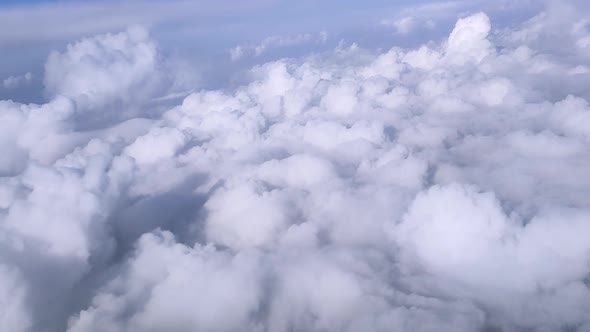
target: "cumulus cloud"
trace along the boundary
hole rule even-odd
[[[139,28],[84,39],[48,56],[45,79],[48,102],[39,106],[0,101],[0,228],[0,325],[17,332],[46,331],[394,331],[586,331],[590,329],[590,259],[589,224],[590,109],[587,91],[575,89],[590,64],[583,47],[560,52],[531,37],[518,37],[539,18],[510,29],[497,29],[486,13],[474,12],[459,18],[445,40],[409,49],[397,47],[382,51],[340,46],[332,52],[270,62],[251,68],[245,83],[233,88],[195,91],[178,103],[154,111],[153,100],[169,94],[175,77],[147,31]],[[569,27],[544,36],[560,39],[562,33],[577,45],[587,32],[573,19]]]
[[[80,109],[87,109],[98,110],[105,106],[117,102],[131,104],[135,101],[149,99],[156,91],[161,93],[161,85],[165,79],[157,48],[145,29],[141,27],[129,28],[126,32],[115,34],[110,34],[84,39],[74,44],[68,45],[67,51],[63,53],[54,52],[49,56],[45,68],[45,86],[48,97],[65,96],[76,102]]]

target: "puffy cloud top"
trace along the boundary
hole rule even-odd
[[[486,14],[479,13],[471,16],[459,19],[456,24],[448,39],[447,52],[452,56],[456,57],[455,61],[461,63],[470,59],[479,63],[482,59],[490,53],[492,46],[487,38],[490,32],[491,28],[490,20]]]
[[[156,45],[149,37],[148,33],[143,27],[133,27],[122,33],[102,35],[84,39],[68,46],[67,51],[63,53],[53,52],[49,57],[45,66],[45,86],[48,97],[52,98],[59,95],[67,97],[75,101],[81,109],[99,110],[103,107],[116,102],[127,103],[142,101],[144,102],[160,89],[164,76]]]

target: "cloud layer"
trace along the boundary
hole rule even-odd
[[[39,105],[0,101],[0,292],[0,325],[16,332],[41,331],[97,332],[161,331],[590,331],[590,177],[590,117],[589,92],[577,87],[588,80],[590,24],[582,15],[557,5],[512,29],[496,29],[486,13],[474,13],[460,18],[446,40],[409,49],[373,51],[342,44],[332,52],[270,62],[251,69],[245,83],[232,89],[195,91],[177,104],[174,98],[159,98],[174,91],[176,75],[150,35],[142,27],[84,39],[50,55],[45,67],[46,104]],[[558,20],[555,12],[567,12],[568,20]]]

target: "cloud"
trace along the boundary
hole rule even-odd
[[[328,39],[328,34],[326,31],[322,31],[316,35],[308,34],[300,34],[292,36],[274,36],[268,37],[258,44],[249,46],[245,45],[238,45],[230,50],[230,57],[232,61],[237,61],[247,55],[254,56],[260,56],[272,49],[287,48],[311,43],[318,44],[325,44]]]
[[[447,47],[447,55],[451,58],[456,58],[451,61],[459,61],[461,64],[469,58],[479,63],[481,60],[492,52],[492,46],[487,38],[490,32],[491,27],[489,18],[483,12],[469,17],[459,19],[455,27],[449,37]]]
[[[147,31],[140,27],[136,27],[119,34],[109,34],[85,39],[77,43],[68,45],[67,52],[63,53],[54,52],[49,56],[45,68],[45,86],[48,97],[64,96],[74,101],[80,109],[99,110],[103,107],[118,102],[129,104],[139,100],[145,100],[164,90],[161,86],[166,80],[163,65],[159,60],[157,46],[149,38]]]
[[[0,292],[2,300],[3,310],[0,320],[5,328],[15,331],[25,331],[31,326],[30,318],[27,312],[25,300],[26,290],[23,284],[19,281],[20,277],[17,272],[2,265],[0,268]]]
[[[393,28],[397,34],[404,35],[409,34],[420,28],[432,29],[436,26],[436,22],[456,15],[471,5],[469,3],[461,1],[445,1],[443,2],[434,2],[409,6],[406,6],[397,11],[394,18],[381,19],[380,24],[383,26]]]
[[[7,78],[2,81],[2,86],[6,89],[13,89],[18,87],[24,85],[30,84],[32,80],[32,74],[29,72],[25,73],[27,74],[16,76],[11,76]]]
[[[397,33],[402,34],[407,34],[413,30],[416,23],[415,18],[410,16],[407,16],[402,18],[392,21],[385,20],[380,23],[387,26],[391,26],[395,28]]]
[[[535,38],[514,38],[532,22],[509,29],[497,29],[487,14],[477,11],[459,18],[444,40],[408,48],[377,50],[340,46],[332,52],[283,59],[254,66],[236,86],[215,90],[196,90],[178,102],[174,85],[179,72],[169,70],[169,59],[143,28],[85,38],[49,55],[44,79],[48,101],[40,105],[0,101],[0,234],[0,302],[6,310],[0,314],[0,325],[15,331],[296,331],[485,331],[587,330],[590,326],[589,305],[590,247],[588,243],[590,181],[586,175],[590,160],[590,94],[577,86],[585,81],[583,67],[590,66],[583,47],[560,52]],[[576,19],[568,27],[542,37],[580,42],[586,32]],[[289,44],[274,38],[263,50]]]

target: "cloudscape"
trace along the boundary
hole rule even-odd
[[[4,1],[0,5],[0,224],[0,332],[226,332],[505,331],[590,331],[590,6],[585,1],[479,0],[437,1],[231,0]]]

